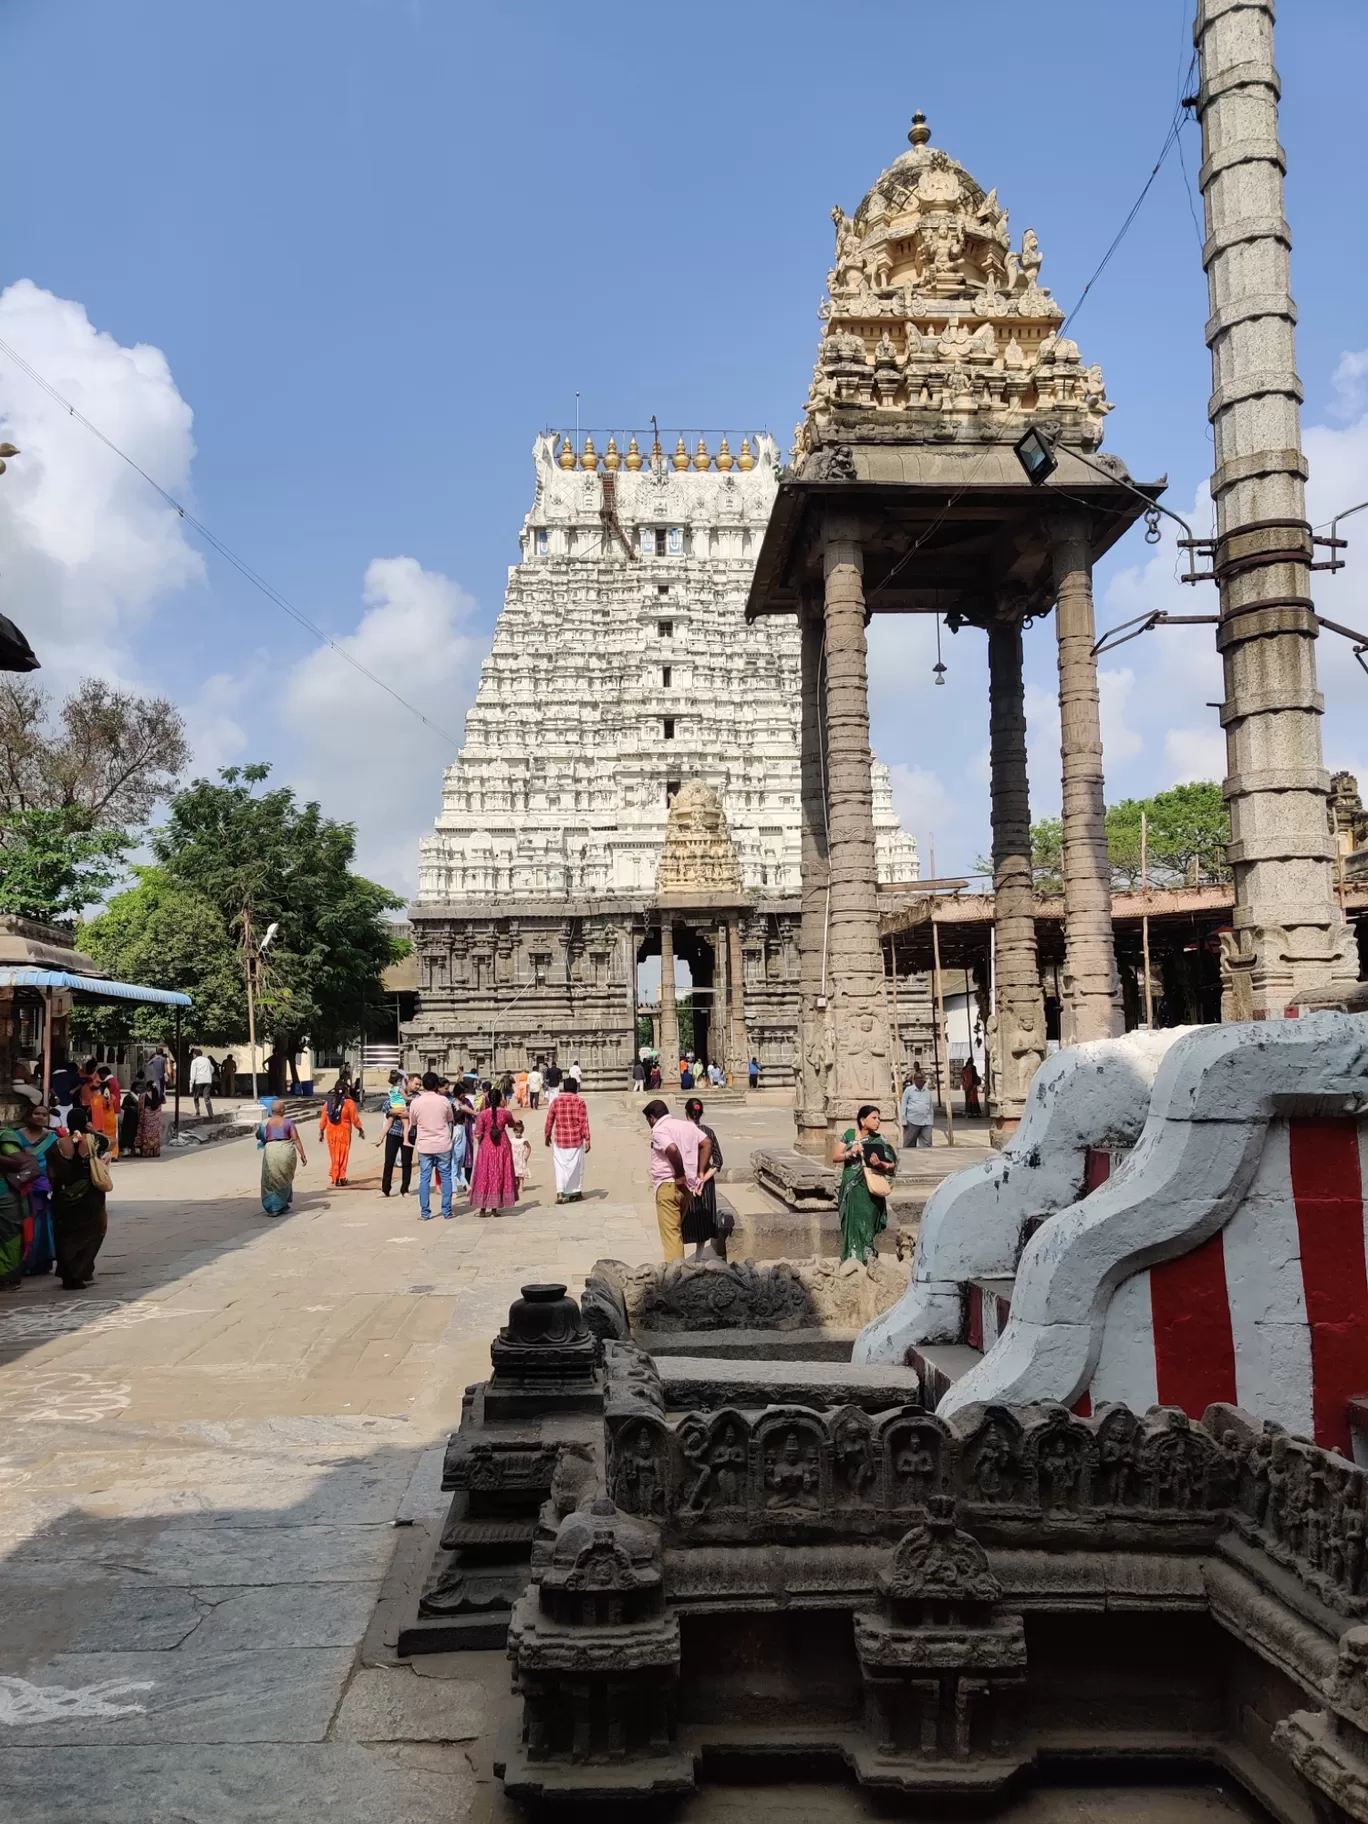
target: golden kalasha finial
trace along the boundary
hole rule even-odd
[[[580,459],[581,467],[588,472],[597,469],[598,459],[591,435],[586,434],[582,454]]]
[[[727,438],[724,433],[721,439],[718,453],[716,459],[716,466],[719,471],[730,471],[734,466],[735,461],[729,449]]]
[[[694,466],[697,470],[706,471],[711,467],[712,459],[707,449],[704,438],[700,437],[698,441],[696,453],[694,459]]]
[[[737,461],[737,468],[742,471],[754,470],[755,462],[751,449],[749,438],[743,437],[740,451]]]
[[[908,139],[913,146],[920,146],[928,143],[931,137],[931,131],[927,123],[924,113],[919,110],[914,113],[911,127],[908,134]]]
[[[672,460],[673,466],[676,471],[684,471],[690,467],[690,459],[687,452],[684,440],[681,433],[678,439],[676,448]]]
[[[611,434],[603,459],[603,465],[606,471],[615,472],[621,467],[622,459],[617,449],[614,437]]]
[[[573,445],[568,433],[561,433],[561,446],[557,460],[560,467],[564,470],[569,470],[576,467],[576,457]]]
[[[643,459],[640,453],[636,438],[634,436],[630,439],[629,448],[625,460],[625,465],[628,470],[634,472],[639,471],[643,465]]]

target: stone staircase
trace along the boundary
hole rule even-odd
[[[1050,1058],[1037,1074],[1025,1120],[1006,1149],[949,1177],[927,1198],[911,1284],[904,1299],[862,1335],[853,1358],[859,1362],[898,1361],[917,1371],[925,1406],[931,1410],[992,1351],[1008,1327],[1018,1271],[1026,1251],[1054,1219],[1107,1182],[1143,1129],[1155,1072],[1178,1034],[1169,1031],[1076,1047]],[[1077,1410],[1090,1411],[1084,1394]]]

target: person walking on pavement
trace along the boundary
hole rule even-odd
[[[527,1082],[528,1100],[530,1108],[534,1110],[538,1109],[543,1086],[543,1074],[540,1061],[527,1073]]]
[[[587,1106],[578,1091],[577,1080],[574,1076],[547,1110],[543,1141],[552,1148],[557,1204],[582,1200],[585,1158],[592,1145]]]
[[[684,1259],[684,1247],[681,1228],[686,1203],[700,1190],[702,1173],[707,1170],[710,1150],[707,1138],[696,1124],[671,1116],[666,1102],[656,1098],[642,1109],[651,1130],[651,1176],[654,1189],[658,1225],[665,1262]]]
[[[364,1139],[364,1133],[350,1081],[340,1075],[338,1081],[329,1093],[320,1116],[319,1141],[326,1139],[330,1161],[330,1181],[335,1187],[347,1184],[347,1174],[353,1129]]]
[[[376,1145],[384,1145],[381,1194],[387,1198],[391,1195],[396,1156],[400,1161],[401,1177],[400,1196],[406,1196],[410,1192],[413,1157],[413,1147],[408,1138],[409,1122],[408,1110],[409,1102],[402,1073],[395,1069],[389,1073],[388,1100],[383,1132]]]
[[[967,1117],[978,1117],[981,1113],[979,1098],[980,1075],[972,1057],[966,1059],[961,1072],[961,1083],[965,1098],[965,1113]]]
[[[758,1057],[752,1055],[749,1061],[748,1070],[748,1079],[750,1091],[754,1091],[758,1088],[760,1072],[760,1066]]]
[[[201,1099],[203,1096],[206,1114],[212,1119],[214,1113],[212,1099],[213,1077],[213,1064],[207,1055],[196,1049],[191,1052],[188,1082],[190,1093],[193,1099],[195,1114],[199,1116]]]
[[[932,1096],[922,1068],[918,1063],[905,1085],[900,1102],[899,1114],[903,1130],[903,1144],[905,1149],[932,1146],[934,1114]]]
[[[437,1073],[429,1071],[422,1078],[420,1091],[409,1104],[408,1115],[419,1165],[419,1206],[421,1220],[431,1219],[431,1181],[434,1171],[438,1176],[441,1199],[441,1213],[444,1220],[452,1217],[452,1177],[451,1162],[453,1113],[450,1098],[440,1093]]]

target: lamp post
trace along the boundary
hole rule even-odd
[[[251,915],[249,909],[244,909],[244,946],[246,954],[246,984],[249,1034],[250,1070],[253,1102],[258,1101],[258,1075],[256,1063],[256,1045],[254,979],[259,962],[278,934],[279,923],[272,921],[258,946],[253,947],[251,933]]]

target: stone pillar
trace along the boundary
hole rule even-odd
[[[1063,1043],[1072,1044],[1121,1034],[1124,1027],[1112,926],[1110,871],[1106,846],[1104,789],[1097,667],[1092,651],[1095,638],[1090,545],[1085,515],[1062,516],[1050,529],[1056,598],[1062,771],[1062,857],[1066,919],[1066,952],[1061,1015]]]
[[[1217,642],[1224,661],[1227,777],[1235,903],[1232,934],[1225,944],[1223,1017],[1237,1019],[1281,1017],[1289,1004],[1309,998],[1336,999],[1358,975],[1352,941],[1334,893],[1334,845],[1327,821],[1328,778],[1323,765],[1309,566],[1313,551],[1305,504],[1294,330],[1277,103],[1272,0],[1200,0],[1195,31],[1200,60],[1201,175],[1207,237],[1203,251],[1212,313],[1206,327],[1214,374],[1209,413],[1214,435],[1215,566],[1221,593]]]
[[[827,1116],[826,1104],[830,1054],[828,1018],[823,960],[829,935],[827,929],[829,880],[825,798],[825,714],[822,659],[824,631],[821,603],[811,598],[804,602],[800,619],[801,659],[800,783],[801,791],[801,914],[798,931],[799,1003],[798,1056],[796,1073],[795,1144],[799,1151],[821,1155],[826,1152]]]
[[[889,1108],[891,1045],[888,1029],[884,961],[878,925],[876,848],[873,822],[862,553],[855,525],[833,517],[823,527],[826,648],[825,652],[830,908],[828,971],[832,1068],[827,1098],[828,1138],[853,1124],[858,1106],[868,1101]]]
[[[725,1015],[728,1026],[727,1048],[730,1070],[740,1075],[733,1080],[746,1084],[749,1061],[749,1041],[745,1016],[744,985],[744,961],[741,945],[739,916],[733,915],[727,922],[729,1000]]]
[[[995,905],[994,947],[995,1005],[989,1021],[991,1070],[988,1108],[992,1143],[1001,1147],[1015,1131],[1024,1112],[1028,1087],[1046,1052],[1044,1002],[1040,986],[1029,831],[1030,824],[1021,617],[1012,607],[1002,606],[988,624],[992,848]]]
[[[710,1034],[710,1061],[717,1061],[725,1069],[730,1068],[730,982],[727,937],[727,924],[725,920],[717,926],[714,936],[715,956],[711,1029]]]
[[[677,1090],[679,1085],[680,1042],[676,1000],[672,917],[668,912],[660,915],[660,943],[661,965],[660,994],[660,1055],[663,1088]]]

